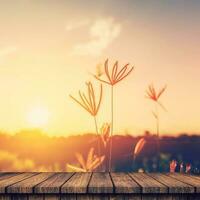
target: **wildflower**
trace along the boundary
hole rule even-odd
[[[77,160],[79,163],[81,167],[78,167],[73,165],[67,164],[67,167],[73,170],[73,171],[82,172],[91,172],[95,170],[96,168],[102,164],[105,158],[105,156],[101,156],[99,157],[94,154],[94,148],[91,148],[89,152],[86,160],[85,161],[82,155],[83,154],[77,153],[76,152],[76,156]]]
[[[177,161],[176,160],[172,160],[170,163],[170,172],[173,173],[175,172],[177,165]]]
[[[134,158],[141,152],[143,148],[146,143],[145,139],[143,138],[141,138],[137,143],[134,150],[133,156]]]
[[[160,130],[160,122],[158,109],[158,105],[160,106],[166,111],[165,107],[162,104],[159,100],[159,99],[166,89],[166,86],[162,88],[157,92],[154,87],[152,83],[151,85],[148,86],[148,90],[146,92],[146,97],[155,102],[155,111],[152,112],[153,116],[155,117],[156,123],[156,127],[157,143],[157,157],[158,163],[157,165],[159,170],[159,164],[160,148],[159,140]]]
[[[192,164],[188,163],[186,165],[186,173],[190,173],[191,169],[191,165]]]
[[[180,165],[180,173],[183,173],[184,172],[184,168],[183,161]]]
[[[110,124],[108,123],[104,123],[102,127],[101,128],[100,132],[102,141],[104,145],[105,148],[110,139]]]
[[[129,75],[134,68],[134,67],[129,68],[129,63],[125,65],[124,66],[123,68],[118,71],[118,62],[117,60],[113,66],[112,71],[112,72],[111,74],[108,68],[108,58],[105,62],[104,67],[105,73],[108,80],[104,80],[99,78],[98,76],[94,75],[94,77],[100,81],[113,86],[114,85],[122,80]]]
[[[103,94],[102,83],[100,86],[100,93],[98,103],[96,101],[95,93],[93,87],[93,86],[91,82],[86,82],[86,84],[88,91],[88,97],[86,97],[86,95],[80,91],[79,92],[80,100],[78,100],[72,96],[70,94],[70,97],[82,107],[93,116],[96,116],[99,110],[102,99],[102,92]]]
[[[133,71],[134,67],[129,67],[129,63],[125,65],[119,71],[118,68],[118,61],[116,61],[112,68],[112,73],[108,68],[108,59],[107,59],[104,64],[104,68],[105,72],[104,72],[107,78],[107,80],[104,80],[97,75],[94,75],[94,77],[98,80],[111,86],[111,129],[110,143],[109,152],[109,173],[111,170],[112,166],[112,140],[114,123],[113,122],[114,111],[113,106],[113,101],[114,97],[113,92],[113,86],[124,79]]]
[[[150,86],[149,84],[148,90],[146,92],[147,96],[146,97],[152,100],[157,103],[165,110],[166,110],[165,108],[161,103],[160,101],[159,103],[159,99],[164,92],[166,90],[167,86],[165,86],[162,88],[157,92],[156,91],[152,83]],[[156,115],[158,118],[157,114]]]

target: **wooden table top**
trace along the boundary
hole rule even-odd
[[[165,194],[170,193],[170,194],[191,193],[200,193],[200,176],[188,175],[189,174],[171,173],[166,174],[154,173],[105,173],[101,172],[87,173],[55,173],[51,172],[41,173],[32,172],[20,173],[13,173],[10,172],[6,173],[0,173],[0,193],[3,194],[19,193],[34,194],[82,194],[86,193],[91,194],[98,194],[102,193],[109,194],[131,194],[135,193],[156,194],[161,193]]]

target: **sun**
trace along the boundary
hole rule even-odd
[[[42,127],[48,123],[49,117],[49,112],[47,108],[43,107],[34,107],[36,108],[32,108],[28,113],[27,116],[27,120],[30,125],[34,127]]]

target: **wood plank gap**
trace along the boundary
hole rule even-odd
[[[39,171],[38,173],[31,175],[33,176],[28,177],[16,182],[5,187],[5,193],[8,193],[7,189],[9,189],[7,188],[15,184],[25,180],[32,177],[37,175],[40,174]],[[24,171],[23,173],[20,173],[17,175],[25,173]],[[13,177],[13,176],[12,175],[12,177]]]
[[[60,196],[61,194],[61,189],[63,185],[75,175],[75,171],[64,183],[60,186],[59,190]],[[60,197],[61,200],[61,196]]]
[[[33,194],[33,187],[39,183],[40,183],[44,180],[45,180],[49,177],[50,177],[55,174],[52,172],[47,172],[43,173],[40,173],[34,176],[30,177],[29,178],[14,184],[14,185],[8,187],[8,193],[18,193],[23,194],[21,193],[31,194],[29,193]]]
[[[11,172],[5,172],[7,173],[2,173],[0,177],[0,181],[11,178],[20,174],[22,174],[22,172],[15,172],[17,173],[13,172],[15,173]]]
[[[111,181],[113,185],[113,193],[115,193],[115,187],[114,182],[112,178],[110,171],[109,174]]]
[[[178,178],[173,176],[174,177],[170,176],[170,174],[167,174],[168,175],[172,178],[173,178],[181,182],[191,186],[194,187],[195,187],[195,194],[196,192],[196,187],[195,186],[191,184],[186,181],[183,181],[179,179]],[[166,174],[165,174],[165,175],[166,175]]]
[[[35,192],[35,187],[36,187],[40,184],[44,182],[50,178],[56,175],[56,173],[54,173],[54,174],[50,176],[44,180],[39,183],[35,185],[34,185],[32,189],[33,189],[33,194],[38,194],[36,193]]]
[[[179,181],[189,185],[193,187],[194,187],[195,193],[199,193],[200,189],[200,179],[195,178],[192,176],[185,176],[184,174],[180,173],[167,173],[168,175],[169,176]],[[185,180],[182,180],[182,176],[184,179]],[[192,180],[192,184],[191,182]],[[186,179],[187,178],[189,179]],[[191,181],[188,181],[189,180]]]
[[[93,171],[90,177],[88,182],[86,191],[88,191],[85,193],[89,193],[89,185],[93,175]]]
[[[132,193],[141,193],[141,189],[142,189],[132,178],[131,179],[127,173],[122,173],[122,172],[120,173],[111,173],[111,175],[113,179],[114,185],[116,189],[115,188],[115,193],[121,194]]]
[[[168,195],[169,193],[169,186],[168,188],[167,184],[163,183],[152,176],[148,173],[146,173],[146,174],[161,184],[162,184],[167,187]]]
[[[72,171],[73,174],[60,186],[60,191],[62,187],[62,186],[75,175],[75,171],[74,174]]]
[[[131,173],[126,174],[135,182],[142,188],[142,186],[143,185],[139,184],[139,182],[134,179],[133,178],[130,174]]]
[[[148,175],[152,176],[150,177],[155,177],[156,181],[157,179],[161,179],[160,180],[162,184],[166,183],[168,188],[169,188],[169,193],[172,194],[174,193],[181,194],[181,193],[188,194],[186,193],[190,194],[195,192],[195,187],[188,184],[184,183],[179,180],[175,179],[172,177],[171,177],[165,173],[166,174],[162,173],[153,173]]]

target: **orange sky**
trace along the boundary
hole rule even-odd
[[[13,132],[21,129],[37,127],[41,128],[50,134],[65,135],[72,133],[83,133],[87,131],[94,131],[93,119],[69,98],[69,94],[76,96],[79,89],[85,89],[84,83],[88,80],[95,81],[97,88],[97,83],[89,74],[94,72],[97,64],[101,64],[109,57],[111,63],[118,59],[121,65],[129,62],[135,66],[135,71],[115,88],[115,131],[120,132],[127,131],[136,134],[140,134],[147,130],[155,131],[155,122],[151,112],[154,108],[153,104],[144,97],[147,86],[152,83],[159,88],[166,84],[168,85],[167,90],[161,100],[169,112],[160,111],[162,133],[195,132],[200,132],[200,125],[199,121],[200,113],[200,81],[199,77],[200,73],[200,25],[199,21],[200,15],[200,2],[194,0],[188,1],[175,0],[163,1],[97,1],[72,1],[35,1],[25,0],[9,1],[0,1],[0,79],[0,128],[5,131]],[[98,118],[100,124],[109,120],[109,92],[106,86],[102,105]],[[37,118],[39,114],[41,119]]]

